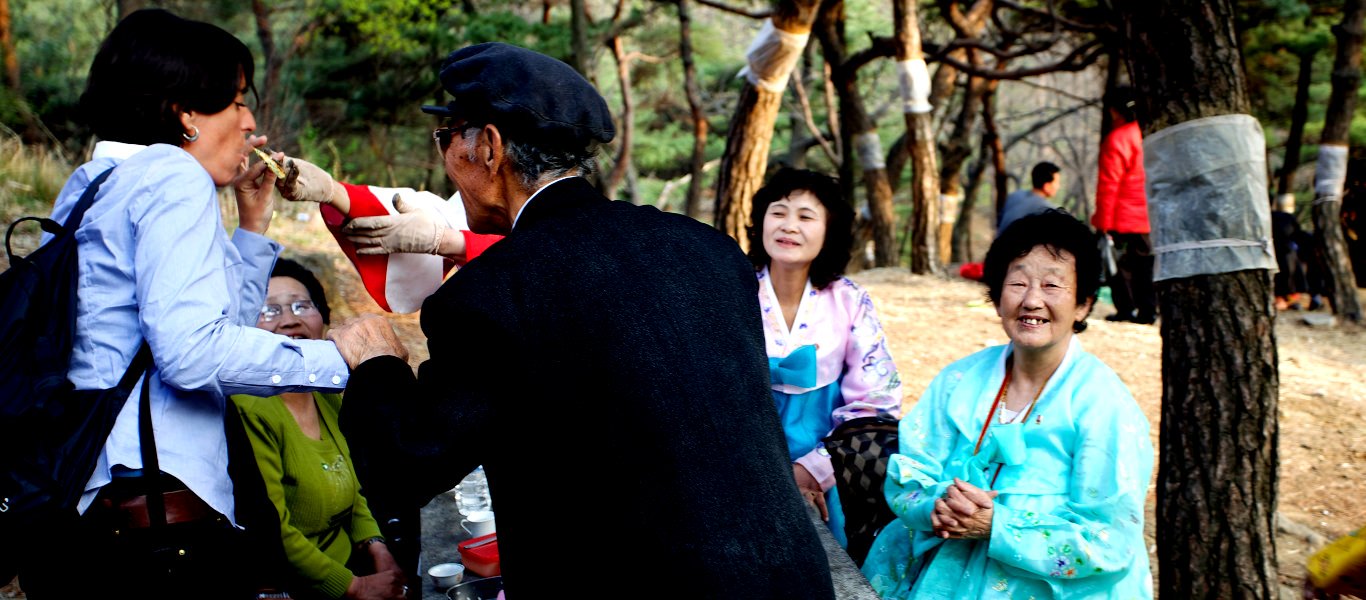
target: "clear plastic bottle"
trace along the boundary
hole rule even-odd
[[[491,510],[491,500],[488,489],[488,485],[483,466],[478,466],[457,485],[455,496],[459,513],[463,516],[468,516],[471,512],[478,511]]]

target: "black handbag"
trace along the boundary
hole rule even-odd
[[[845,519],[845,531],[848,544],[847,551],[856,564],[862,565],[878,532],[895,517],[888,506],[883,489],[889,459],[898,449],[898,420],[888,415],[855,418],[838,426],[821,441],[831,457],[840,502]]]
[[[3,428],[9,453],[2,462],[6,468],[0,474],[0,487],[4,492],[4,501],[0,505],[0,535],[12,540],[36,539],[73,526],[77,519],[76,505],[92,472],[117,417],[137,380],[151,364],[150,352],[145,343],[116,388],[96,390],[72,390],[69,383],[41,405],[35,406]],[[33,554],[22,544],[0,544],[0,578],[7,582]]]

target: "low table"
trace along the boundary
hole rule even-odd
[[[445,590],[438,590],[426,574],[426,569],[433,565],[445,562],[460,562],[457,544],[467,538],[460,526],[461,517],[452,494],[442,493],[421,510],[422,532],[421,588],[423,600],[446,600]],[[814,524],[828,558],[836,598],[843,600],[878,600],[876,595],[856,565],[834,538],[814,507],[808,506],[808,514]],[[478,577],[466,571],[466,580]]]

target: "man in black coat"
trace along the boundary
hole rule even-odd
[[[753,269],[732,240],[689,218],[606,199],[584,180],[597,147],[615,134],[605,102],[590,84],[564,63],[522,48],[496,43],[467,47],[447,57],[440,78],[454,99],[445,107],[424,107],[449,122],[435,134],[449,175],[461,192],[473,231],[508,235],[462,269],[424,303],[421,319],[431,355],[414,379],[402,347],[383,318],[365,317],[332,332],[353,370],[341,422],[368,493],[401,494],[417,505],[450,488],[477,464],[485,465],[497,518],[500,556],[508,594],[515,598],[560,597],[586,579],[616,578],[648,585],[605,591],[611,597],[829,598],[833,595],[826,557],[796,489],[771,395]]]

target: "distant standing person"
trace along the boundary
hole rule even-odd
[[[587,80],[563,62],[516,46],[490,42],[455,51],[443,63],[439,78],[452,101],[423,109],[446,120],[435,133],[447,174],[459,189],[472,232],[508,235],[450,278],[423,304],[422,325],[431,355],[416,379],[388,322],[371,315],[331,332],[354,370],[340,418],[362,480],[421,505],[484,464],[497,517],[500,562],[508,597],[561,597],[565,584],[604,564],[651,588],[616,591],[618,595],[766,598],[832,598],[834,593],[826,557],[798,491],[771,393],[754,269],[733,240],[694,219],[607,199],[585,180],[599,148],[616,133],[605,101]]]
[[[1120,86],[1107,93],[1103,102],[1115,125],[1104,140],[1100,151],[1095,212],[1090,222],[1099,231],[1110,236],[1120,254],[1117,265],[1119,271],[1109,282],[1116,313],[1105,318],[1109,321],[1127,321],[1150,325],[1156,321],[1156,298],[1153,283],[1153,258],[1149,235],[1150,231],[1145,188],[1144,159],[1141,134],[1136,116],[1134,91],[1130,87]]]
[[[1039,213],[1058,207],[1051,200],[1056,194],[1061,185],[1060,167],[1050,162],[1040,162],[1031,169],[1031,179],[1032,189],[1020,189],[1007,196],[997,224],[997,235],[1021,217]]]

